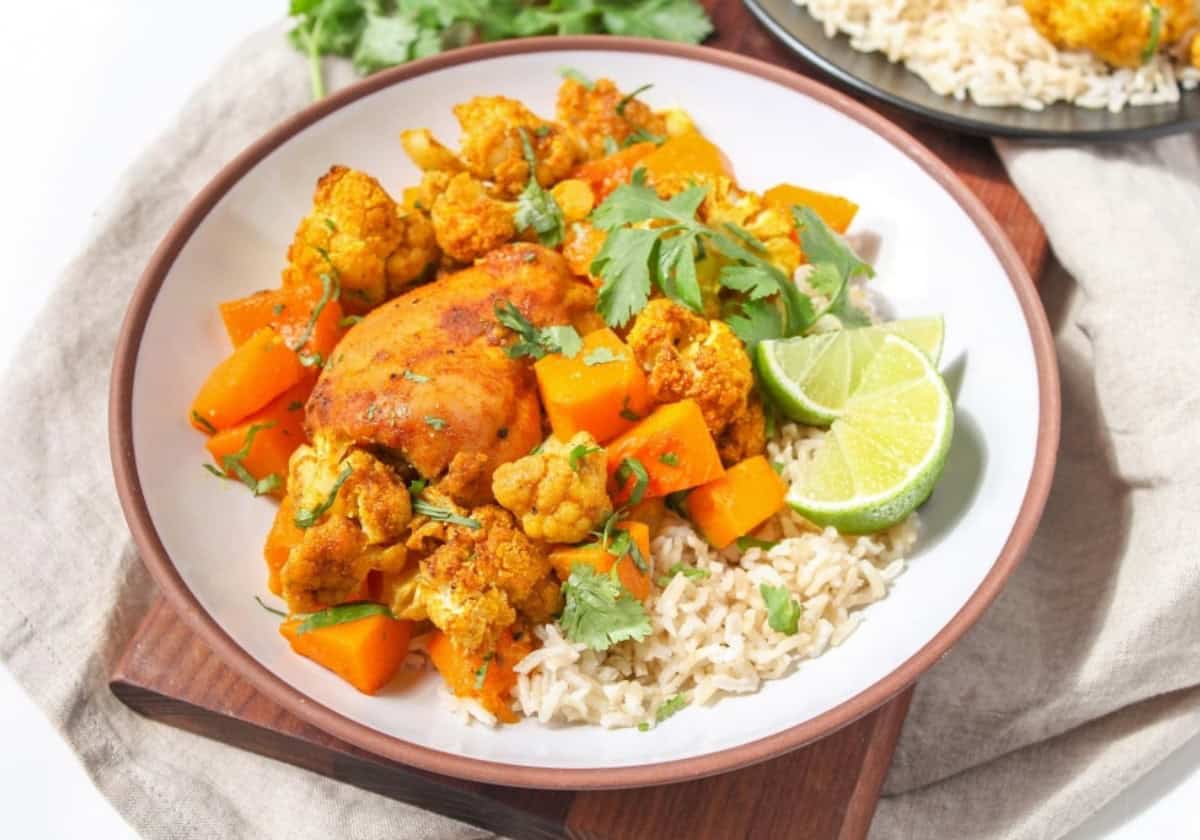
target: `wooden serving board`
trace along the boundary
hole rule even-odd
[[[911,698],[911,687],[874,712],[817,743],[774,760],[724,775],[681,784],[632,790],[571,792],[527,790],[466,782],[407,767],[360,750],[305,723],[273,704],[219,660],[160,599],[150,610],[113,673],[110,686],[116,696],[142,715],[516,838],[713,838],[798,837],[814,840],[864,838]],[[888,113],[949,163],[999,220],[1035,279],[1048,256],[1045,232],[1008,179],[988,142],[952,135]],[[764,59],[809,75],[814,73],[756,23],[738,0],[709,0],[717,32],[709,45]]]

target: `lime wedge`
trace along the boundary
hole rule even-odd
[[[832,425],[799,482],[792,483],[787,502],[813,523],[848,533],[872,533],[902,521],[928,498],[944,467],[953,434],[954,412],[948,389],[927,355],[912,342],[894,335],[885,335],[837,420]]]
[[[841,330],[798,338],[762,341],[757,348],[758,367],[764,383],[777,404],[789,418],[811,425],[827,426],[840,416],[847,401],[859,385],[864,371],[880,347],[886,335],[899,335],[920,348],[935,366],[939,360],[943,342],[944,326],[941,315],[901,320],[868,327]]]

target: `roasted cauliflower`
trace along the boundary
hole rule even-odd
[[[587,432],[580,432],[565,444],[552,437],[544,443],[539,451],[499,467],[493,475],[492,490],[499,503],[520,518],[525,534],[536,540],[561,543],[580,542],[612,512],[612,503],[606,491],[607,473],[604,452]]]
[[[606,147],[614,143],[619,146],[637,136],[665,137],[667,127],[664,117],[656,114],[642,101],[624,95],[610,79],[599,79],[589,87],[574,79],[565,79],[559,90],[556,113],[558,120],[564,125],[583,155],[589,160],[604,157],[607,152]]]
[[[1194,56],[1197,50],[1195,36],[1197,12],[1192,0],[1156,0],[1155,4],[1143,0],[1024,0],[1024,5],[1035,27],[1049,40],[1060,48],[1089,50],[1102,60],[1113,65],[1132,68],[1142,64],[1147,50],[1174,45],[1186,36],[1193,38],[1191,46]],[[1154,6],[1161,11],[1160,33],[1155,44],[1153,15]]]
[[[351,312],[364,312],[381,303],[420,274],[421,270],[436,258],[426,221],[411,218],[393,200],[374,178],[343,166],[335,166],[317,182],[312,211],[299,225],[288,251],[289,264],[284,272],[284,285],[305,284],[321,287],[321,275],[336,275],[341,287],[341,304]]]
[[[360,587],[368,572],[374,569],[390,573],[402,570],[407,560],[406,548],[400,543],[412,518],[411,501],[406,486],[393,469],[366,452],[328,435],[318,435],[311,446],[301,445],[290,459],[288,486],[297,515],[307,514],[310,521],[301,541],[290,552],[280,572],[282,593],[292,612],[310,612],[340,602]]]
[[[417,583],[417,596],[433,624],[447,634],[458,649],[467,653],[492,651],[502,632],[516,621],[520,610],[530,608],[540,621],[545,619],[549,600],[546,589],[551,567],[545,552],[522,532],[508,512],[493,504],[472,509],[470,516],[480,527],[451,524],[445,528],[445,541],[419,563],[421,571]],[[557,595],[552,606],[557,609]]]
[[[480,96],[455,106],[453,110],[461,126],[460,157],[473,176],[493,183],[498,195],[503,198],[516,198],[524,189],[530,177],[521,136],[522,131],[530,144],[537,162],[537,180],[544,186],[548,187],[567,177],[579,160],[579,152],[575,144],[560,127],[540,118],[518,101],[499,96]]]
[[[444,190],[433,201],[431,216],[437,243],[449,256],[460,262],[469,263],[515,238],[517,234],[515,219],[516,205],[492,197],[482,183],[467,173],[460,173],[451,179]]]
[[[627,338],[627,342],[646,374],[651,396],[658,402],[673,402],[687,398],[694,399],[700,406],[707,426],[715,439],[720,441],[734,423],[745,422],[742,417],[750,411],[750,398],[754,383],[751,361],[740,339],[721,321],[707,319],[665,298],[651,300],[637,316]],[[745,431],[731,431],[738,443],[729,447],[729,453],[744,457],[745,443],[761,451],[764,441],[751,439]]]

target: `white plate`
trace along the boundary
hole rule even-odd
[[[231,164],[174,229],[134,300],[117,357],[113,411],[114,458],[125,506],[141,550],[185,617],[260,687],[298,713],[373,750],[444,772],[510,783],[550,786],[637,784],[716,772],[799,745],[869,710],[915,678],[981,611],[1015,563],[1041,511],[1057,438],[1057,389],[1046,324],[1011,247],[960,184],[939,185],[948,173],[922,149],[904,151],[893,142],[916,144],[899,130],[846,99],[799,77],[724,53],[634,43],[633,52],[586,40],[482,47],[473,61],[458,53],[393,73],[298,117]],[[462,725],[439,699],[439,679],[402,680],[376,697],[362,695],[334,675],[291,652],[252,595],[267,595],[261,547],[275,508],[234,483],[214,481],[202,468],[202,440],[185,420],[186,408],[211,367],[230,351],[215,304],[276,284],[296,223],[308,211],[314,181],[335,162],[373,173],[394,196],[420,177],[397,143],[401,129],[424,126],[453,144],[459,133],[449,107],[477,94],[501,94],[522,100],[543,115],[552,115],[560,67],[613,78],[625,91],[653,81],[644,97],[653,107],[683,106],[734,164],[741,185],[759,191],[783,180],[849,196],[862,207],[850,233],[869,246],[878,275],[872,286],[896,317],[943,312],[947,327],[943,366],[956,398],[958,427],[944,478],[921,513],[923,535],[889,598],[865,610],[863,625],[840,647],[750,695],[692,709],[649,734],[584,726],[546,726],[530,721],[497,729]]]

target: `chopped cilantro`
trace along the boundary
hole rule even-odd
[[[274,420],[269,422],[252,424],[247,431],[241,447],[237,452],[222,456],[220,462],[223,472],[210,465],[205,465],[209,472],[222,477],[234,477],[250,489],[255,496],[267,494],[277,489],[282,483],[281,477],[273,472],[260,479],[255,478],[244,465],[244,460],[249,456],[254,440],[258,433],[275,426]]]
[[[634,101],[638,95],[652,88],[653,84],[648,83],[641,86],[623,97],[617,104],[615,108],[616,114],[624,118],[626,109],[630,102]]]
[[[590,91],[594,88],[594,82],[584,74],[578,70],[568,67],[564,67],[559,70],[560,76],[565,79],[569,79],[577,82]]]
[[[298,400],[290,401],[285,409],[290,412],[304,409],[304,403]]]
[[[660,576],[657,580],[658,585],[665,588],[671,581],[675,577],[681,574],[689,580],[696,581],[708,579],[711,575],[709,571],[695,567],[688,566],[682,562],[677,562],[671,566],[666,575]]]
[[[477,531],[481,526],[480,522],[474,518],[461,516],[450,510],[436,506],[421,499],[417,499],[412,502],[412,510],[414,514],[425,516],[433,520],[469,528]]]
[[[476,690],[481,690],[485,683],[491,662],[494,657],[494,653],[489,653],[484,657],[481,665],[476,669],[475,674],[474,686]]]
[[[347,315],[338,320],[338,327],[341,329],[347,329],[357,324],[362,320],[362,316],[356,315]]]
[[[551,193],[542,187],[537,178],[537,160],[525,129],[520,127],[519,132],[525,159],[529,169],[529,179],[525,188],[518,198],[516,212],[513,219],[518,231],[534,230],[540,243],[547,247],[555,247],[562,243],[564,232],[564,218],[561,209]]]
[[[414,383],[424,383],[430,381],[429,377],[419,374],[407,369],[405,369],[403,373],[403,378]]]
[[[585,355],[582,362],[587,366],[594,366],[606,364],[624,360],[625,356],[616,354],[610,349],[606,347],[598,347]]]
[[[320,275],[322,286],[322,294],[312,311],[304,330],[298,338],[290,344],[292,350],[299,351],[307,344],[311,337],[321,314],[330,301],[337,300],[340,296],[340,285],[338,273],[336,269],[330,272],[325,272]],[[319,354],[313,354],[319,359]],[[329,259],[327,253],[324,258]]]
[[[547,353],[559,352],[568,358],[574,358],[582,348],[582,340],[574,327],[567,325],[544,327],[535,327],[511,301],[495,301],[494,312],[499,323],[516,333],[522,339],[505,350],[510,359],[528,356],[535,359],[542,359]]]
[[[736,539],[735,543],[738,549],[743,552],[753,548],[758,548],[767,551],[777,545],[779,541],[773,541],[763,540],[749,536],[743,536]]]
[[[669,466],[678,466],[679,462],[679,459],[677,454],[673,452],[665,452],[660,454],[658,459],[660,463]]]
[[[663,722],[687,706],[691,700],[683,694],[676,694],[659,706],[655,713],[655,726]],[[643,722],[638,725],[639,731],[645,732],[653,728],[649,722]]]
[[[259,596],[255,595],[254,600],[266,611],[277,616],[284,618],[289,618],[288,613],[268,606]]]
[[[630,456],[623,459],[619,464],[614,474],[614,479],[619,489],[623,492],[631,475],[635,480],[633,487],[628,498],[628,505],[635,506],[641,502],[649,485],[649,475],[644,465],[635,457]]]
[[[423,418],[425,423],[435,431],[442,431],[447,425],[447,421],[439,417],[431,415],[427,415]]]
[[[797,632],[798,624],[802,609],[800,605],[792,596],[790,590],[783,586],[773,586],[765,583],[760,585],[759,589],[767,608],[768,616],[768,625],[773,629],[787,635],[793,635]]]
[[[296,629],[296,635],[303,635],[315,630],[355,621],[378,615],[392,616],[391,610],[383,604],[366,602],[358,602],[338,605],[309,615]]]
[[[351,465],[347,462],[343,466],[326,499],[313,508],[297,508],[294,518],[294,523],[298,528],[305,529],[313,526],[333,505],[341,488],[353,472]]]
[[[201,426],[206,433],[210,434],[215,434],[217,430],[214,425],[196,411],[192,409],[191,413],[191,417],[195,423]]]
[[[630,404],[630,397],[627,393],[623,400],[621,409],[618,415],[622,418],[632,422],[636,422],[641,420],[643,417],[633,410]]]
[[[651,633],[652,627],[644,606],[611,576],[598,573],[588,564],[576,564],[563,588],[564,606],[559,623],[567,638],[600,652],[622,641],[644,639]]]
[[[589,455],[603,451],[602,447],[590,446],[583,444],[579,444],[572,448],[567,459],[572,470],[578,473],[584,461]]]

